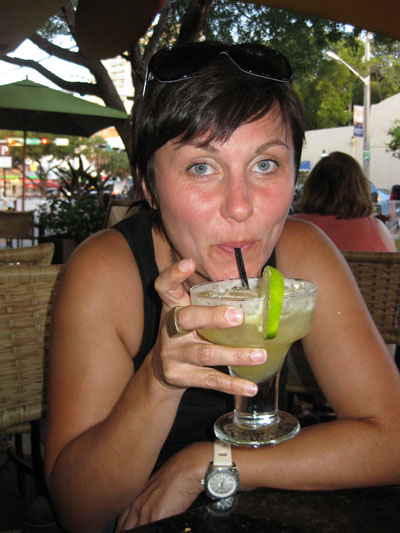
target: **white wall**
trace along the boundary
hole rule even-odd
[[[370,121],[370,149],[371,153],[370,166],[370,179],[378,188],[389,189],[395,184],[400,184],[400,159],[393,157],[392,152],[387,152],[386,144],[392,139],[386,132],[394,125],[394,120],[400,120],[400,93],[377,104],[371,106]],[[353,136],[353,126],[316,130],[306,131],[306,142],[303,149],[302,161],[310,161],[311,169],[319,161],[322,152],[342,151],[354,157],[363,166],[363,138]]]

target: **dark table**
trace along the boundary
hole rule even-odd
[[[254,491],[240,493],[233,505],[233,509],[219,513],[214,510],[205,496],[201,495],[191,508],[182,514],[131,530],[135,533],[167,533],[171,532],[188,533],[206,533],[210,532],[227,533],[301,533],[323,532],[336,533],[370,532],[383,533],[397,533],[400,529],[400,486],[385,487],[350,490],[312,492],[308,491],[288,491],[268,489],[258,489]]]

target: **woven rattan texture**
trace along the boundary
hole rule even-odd
[[[10,239],[34,239],[34,215],[33,211],[24,211],[20,212],[16,211],[0,211],[0,237]]]
[[[352,271],[355,277],[368,308],[384,340],[388,344],[400,344],[400,329],[399,325],[400,317],[400,252],[355,252],[345,251],[342,252]]]
[[[40,265],[50,265],[54,254],[54,243],[48,242],[50,243],[44,243],[34,246],[15,248],[9,248],[0,250],[0,266],[26,263]]]
[[[47,352],[52,305],[62,266],[58,265],[41,266],[36,264],[0,267],[0,431],[12,432],[11,426],[23,424],[41,417],[45,408],[47,363]]]

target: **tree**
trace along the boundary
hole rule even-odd
[[[149,59],[159,47],[176,43],[192,42],[203,38],[233,42],[254,41],[276,47],[286,55],[293,66],[296,74],[294,84],[305,102],[308,117],[317,116],[320,109],[323,116],[330,107],[327,103],[321,107],[321,95],[324,89],[320,88],[320,98],[315,98],[315,84],[324,68],[323,50],[335,43],[342,41],[353,47],[359,31],[351,31],[343,24],[289,11],[227,0],[164,0],[160,13],[146,35],[121,56],[131,65],[133,86],[136,94],[141,92]],[[94,83],[68,81],[47,70],[39,63],[29,60],[2,55],[1,60],[17,65],[33,68],[63,89],[81,94],[93,95],[102,99],[106,105],[124,111],[123,103],[101,61],[85,57],[79,50],[66,49],[54,43],[54,37],[65,33],[74,38],[76,1],[69,0],[56,17],[52,17],[40,31],[30,37],[31,41],[48,54],[84,67],[90,72]],[[127,123],[117,127],[129,157],[131,156],[132,136],[131,125]],[[318,120],[310,118],[308,126],[318,124]]]
[[[372,76],[378,86],[379,93],[384,98],[400,91],[400,42],[383,37],[374,38],[373,57],[371,65]]]
[[[345,126],[351,124],[353,120],[353,105],[363,105],[363,82],[341,63],[334,61],[323,60],[320,65],[318,79],[313,83],[309,81],[303,88],[303,99],[306,103],[306,113],[313,119],[310,129],[315,129]],[[355,40],[350,44],[346,41],[340,41],[329,48],[358,71],[363,73],[362,62],[364,51],[364,44],[359,40]],[[310,110],[310,105],[314,105],[314,109]]]
[[[392,127],[388,132],[388,133],[391,137],[391,139],[387,145],[388,149],[387,151],[392,151],[393,153],[392,155],[397,158],[400,159],[400,120],[396,120],[393,125]]]

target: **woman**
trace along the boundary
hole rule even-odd
[[[304,429],[293,439],[279,446],[254,449],[233,448],[233,459],[239,472],[241,491],[263,486],[291,489],[329,489],[399,482],[400,378],[368,313],[348,268],[332,243],[312,225],[288,218],[304,134],[302,107],[291,86],[292,70],[282,55],[258,45],[227,46],[198,43],[159,52],[149,66],[144,95],[135,105],[135,165],[152,213],[143,212],[85,241],[72,257],[64,274],[53,319],[46,468],[49,490],[64,528],[74,531],[98,531],[119,514],[118,530],[124,530],[184,511],[204,488],[201,484],[213,454],[212,423],[230,407],[233,395],[254,396],[257,387],[246,379],[234,378],[220,369],[226,365],[258,365],[269,356],[262,350],[240,349],[212,345],[197,337],[196,327],[234,327],[244,320],[239,309],[222,307],[213,309],[191,306],[187,288],[203,280],[238,277],[234,249],[240,246],[249,276],[257,276],[272,257],[285,276],[312,279],[319,285],[314,329],[302,342],[320,385],[338,416],[337,421]],[[164,317],[173,318],[176,306],[183,306],[176,314],[176,336],[168,335]]]
[[[313,169],[305,182],[302,198],[297,202],[297,209],[301,212],[292,216],[312,222],[321,228],[341,250],[364,251],[396,251],[395,242],[390,232],[383,222],[373,215],[374,208],[371,198],[368,181],[357,161],[349,155],[341,152],[333,152],[319,161]]]

